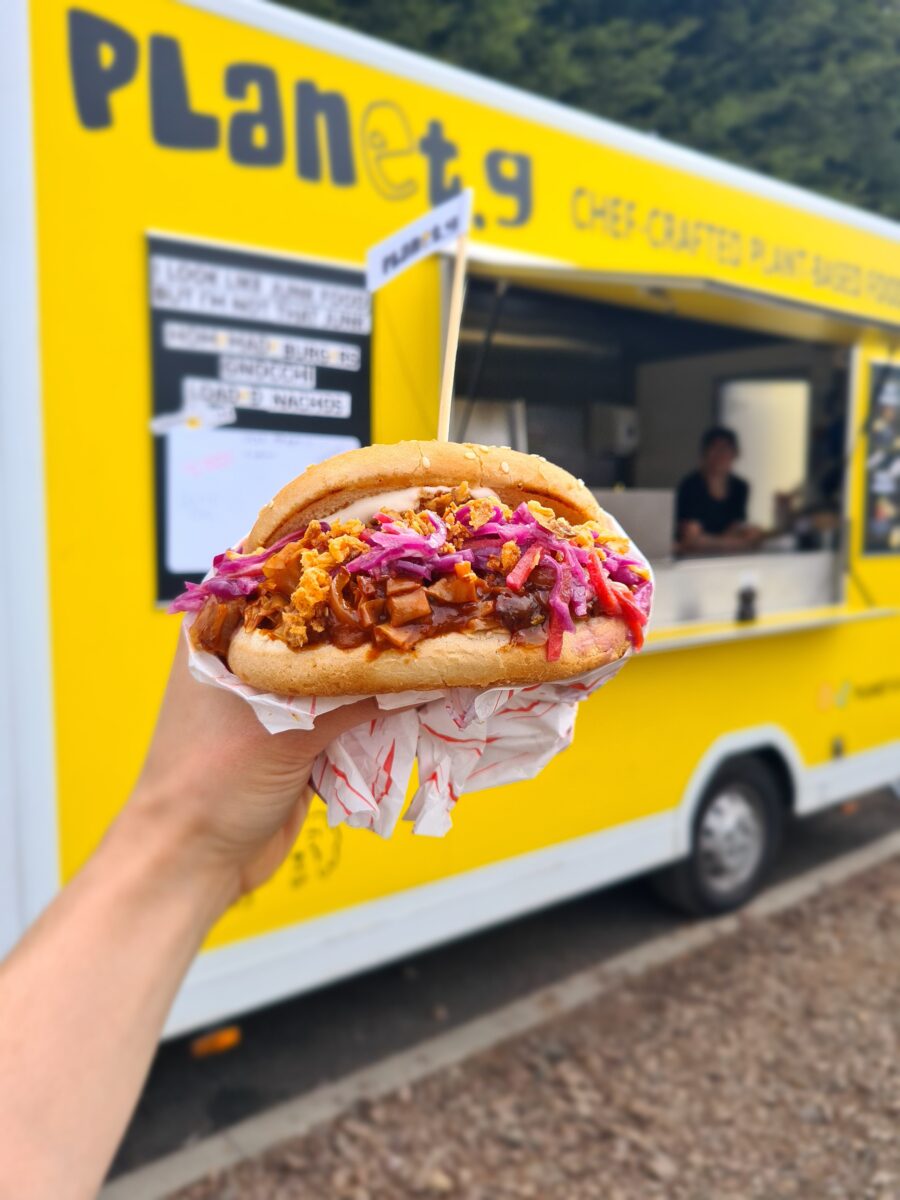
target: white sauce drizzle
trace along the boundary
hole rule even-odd
[[[416,509],[423,495],[428,497],[454,490],[452,485],[447,487],[414,487],[381,493],[361,498],[353,502],[324,519],[333,522],[355,519],[365,524],[369,522],[377,512],[386,509],[402,512]],[[471,492],[472,498],[487,498],[499,503],[499,498],[488,488],[472,488]]]

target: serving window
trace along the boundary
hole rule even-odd
[[[754,592],[753,612],[759,615],[837,604],[843,597],[839,550],[843,539],[848,349],[842,345],[780,337],[767,332],[678,316],[671,298],[658,289],[647,289],[643,309],[621,306],[493,279],[470,278],[456,380],[454,436],[473,441],[502,442],[560,463],[590,486],[602,504],[615,514],[653,563],[659,580],[656,625],[735,620],[741,590]],[[700,437],[714,424],[734,429],[742,449],[733,471],[750,485],[747,519],[763,533],[754,552],[711,553],[689,559],[678,553],[676,499],[679,483],[698,466]],[[881,405],[892,417],[900,413],[900,372],[895,382],[898,405]]]

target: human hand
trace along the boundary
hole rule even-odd
[[[767,536],[767,532],[763,528],[753,525],[745,525],[741,531],[741,535],[746,544],[754,548],[758,546],[764,541]]]
[[[224,893],[232,899],[261,885],[284,860],[297,837],[312,798],[309,779],[314,758],[343,731],[380,715],[375,701],[364,701],[337,709],[318,720],[313,731],[266,732],[247,703],[236,695],[195,681],[188,669],[185,639],[181,636],[152,742],[128,812],[168,827],[174,844],[187,849],[200,870],[210,870],[225,881]]]
[[[133,794],[101,845],[0,968],[0,1196],[95,1196],[138,1095],[169,1008],[208,930],[238,896],[264,882],[289,852],[312,798],[308,783],[315,756],[346,728],[379,715],[374,701],[361,702],[326,715],[313,730],[268,734],[247,704],[234,694],[196,682],[188,672],[186,641],[181,637],[148,756]]]

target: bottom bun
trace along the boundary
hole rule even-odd
[[[407,652],[390,648],[373,653],[371,646],[343,650],[327,642],[295,651],[281,641],[259,631],[249,633],[241,628],[235,633],[228,652],[228,668],[243,681],[260,690],[277,694],[329,696],[372,694],[460,687],[537,684],[570,678],[620,659],[630,646],[626,626],[619,619],[593,618],[577,622],[576,631],[564,634],[560,659],[547,662],[545,645],[513,645],[505,629],[469,633],[451,632],[426,639]]]

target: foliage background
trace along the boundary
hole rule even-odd
[[[281,0],[287,5],[457,65],[888,215],[900,218],[900,0],[438,0]]]

